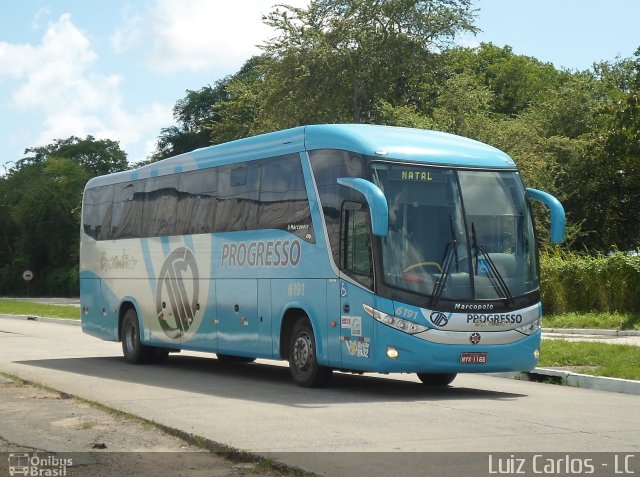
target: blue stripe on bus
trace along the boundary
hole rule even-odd
[[[145,264],[149,284],[151,288],[152,295],[155,302],[156,293],[156,289],[154,284],[156,277],[149,248],[148,239],[144,238],[141,241],[141,247]]]
[[[169,237],[167,236],[162,236],[164,237],[160,237],[164,255],[166,257],[168,256],[171,250]]]

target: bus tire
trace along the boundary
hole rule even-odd
[[[423,384],[431,386],[446,386],[452,383],[456,377],[458,373],[417,373],[418,377]]]
[[[142,364],[150,362],[153,359],[154,349],[142,344],[140,340],[140,333],[137,313],[134,308],[130,308],[125,312],[122,323],[121,336],[123,354],[126,361],[131,364]]]
[[[328,382],[332,373],[332,369],[319,365],[317,361],[315,335],[307,317],[301,317],[295,323],[291,335],[289,350],[289,365],[291,374],[294,381],[298,386],[305,387],[324,387]]]
[[[227,362],[244,363],[251,363],[255,361],[257,359],[254,357],[246,357],[230,355],[226,354],[216,353],[216,356],[218,360]]]

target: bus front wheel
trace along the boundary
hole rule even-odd
[[[150,347],[143,345],[140,340],[140,333],[137,313],[133,308],[129,308],[125,313],[122,323],[121,335],[123,355],[126,361],[131,364],[144,364],[154,359],[154,349]]]
[[[431,386],[446,386],[452,383],[456,377],[458,373],[417,373],[418,377],[423,384]]]
[[[290,371],[293,379],[296,384],[303,387],[321,387],[327,384],[332,373],[331,369],[318,364],[316,352],[316,344],[313,330],[307,318],[305,317],[297,320],[292,331],[289,349],[289,361]]]

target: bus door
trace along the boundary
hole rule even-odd
[[[373,294],[369,290],[373,285],[373,267],[371,247],[371,236],[369,222],[369,211],[364,203],[345,201],[342,208],[342,234],[340,260],[341,260],[340,299],[341,318],[340,323],[342,347],[341,345],[342,366],[348,368],[352,366],[356,369],[368,367],[373,337],[373,322],[371,317],[364,312],[363,304],[373,306]]]
[[[373,307],[372,293],[342,278],[340,282],[341,308],[341,317],[340,321],[342,348],[341,346],[342,367],[357,369],[367,366],[367,362],[370,358],[370,350],[373,338],[373,319],[364,312],[363,303]]]
[[[259,323],[257,304],[257,279],[226,279],[217,281],[216,285],[217,303],[218,335],[218,352],[225,354],[251,357],[255,357],[258,351]]]

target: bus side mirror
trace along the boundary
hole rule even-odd
[[[546,205],[550,209],[551,221],[551,242],[554,244],[562,243],[565,238],[565,230],[566,220],[564,208],[560,202],[553,196],[545,192],[535,189],[527,188],[527,195],[532,199],[538,200]]]
[[[346,177],[337,179],[338,183],[344,186],[349,187],[359,192],[365,196],[369,207],[373,234],[377,236],[387,236],[388,232],[389,214],[387,200],[380,188],[371,182],[361,178],[356,178]]]

